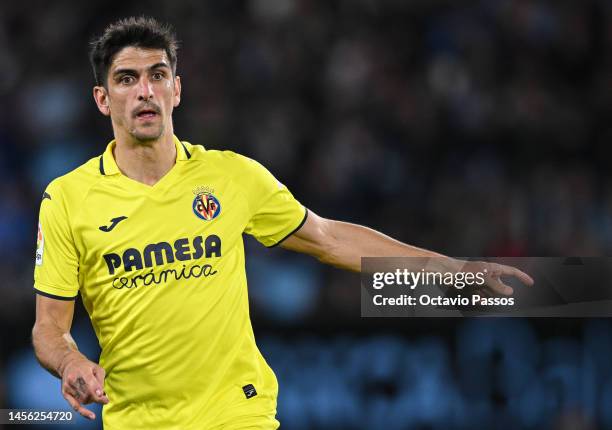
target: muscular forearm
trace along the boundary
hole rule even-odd
[[[399,262],[403,268],[413,271],[423,271],[439,273],[455,273],[461,271],[474,272],[482,272],[486,274],[486,285],[492,292],[507,295],[512,293],[512,288],[499,279],[504,275],[510,275],[519,278],[525,285],[533,285],[533,279],[528,275],[513,267],[493,263],[464,261],[451,258],[438,253],[403,243],[381,233],[363,226],[321,218],[309,210],[306,222],[300,229],[280,244],[283,248],[312,255],[322,262],[340,268],[358,272],[362,270],[361,263],[362,257],[410,257],[397,262],[390,258],[378,262],[377,269],[390,272],[396,269]]]
[[[92,402],[106,404],[110,401],[104,392],[104,384],[105,372],[103,368],[87,359],[84,355],[79,352],[76,344],[70,335],[70,329],[74,312],[74,301],[58,300],[46,297],[42,295],[37,295],[36,300],[37,307],[35,324],[32,333],[33,344],[36,356],[41,365],[54,375],[61,378],[61,391],[63,396],[73,409],[89,419],[95,419],[96,414],[82,406]]]
[[[355,271],[361,271],[361,257],[423,257],[414,259],[415,268],[424,268],[424,258],[436,257],[427,264],[429,270],[434,271],[459,270],[461,263],[453,259],[431,251],[403,243],[372,229],[363,226],[337,221],[328,220],[326,226],[328,230],[327,235],[331,239],[326,250],[322,252],[319,259],[324,262],[340,268]]]
[[[63,331],[60,327],[50,323],[35,324],[32,334],[33,344],[36,356],[41,365],[51,373],[56,376],[61,378],[65,365],[72,359],[85,356],[79,352],[75,342],[68,332]]]

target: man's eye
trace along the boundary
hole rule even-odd
[[[123,84],[129,84],[133,82],[134,78],[135,77],[127,75],[120,78],[120,82]]]
[[[157,72],[152,75],[152,76],[154,80],[159,80],[163,79],[163,74],[161,72]]]

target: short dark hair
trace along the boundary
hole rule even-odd
[[[169,25],[160,23],[152,17],[129,17],[115,22],[109,25],[101,36],[91,42],[90,58],[95,80],[97,85],[106,85],[108,71],[115,55],[125,47],[135,47],[149,49],[164,49],[169,59],[174,76],[176,71],[178,43],[172,29]]]

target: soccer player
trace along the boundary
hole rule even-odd
[[[249,314],[242,233],[246,232],[268,247],[277,246],[311,255],[323,262],[359,272],[361,256],[440,256],[447,270],[459,270],[464,263],[397,241],[365,227],[322,218],[302,206],[260,163],[229,151],[213,151],[178,139],[173,133],[172,112],[181,99],[181,78],[176,74],[177,44],[170,29],[149,18],[129,18],[110,25],[92,45],[91,58],[96,84],[92,92],[100,113],[110,118],[114,134],[104,153],[49,184],[41,203],[35,271],[36,311],[33,339],[36,355],[42,366],[61,379],[61,392],[69,404],[86,418],[95,419],[94,413],[82,406],[91,402],[103,403],[103,422],[105,429],[273,429],[279,426],[276,416],[277,380],[255,344]],[[80,293],[102,349],[99,365],[81,354],[70,334],[75,296]],[[512,290],[501,282],[499,275],[513,275],[530,285],[529,276],[511,267],[485,263],[490,271],[488,286],[494,293],[511,294]]]

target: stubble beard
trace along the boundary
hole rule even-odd
[[[165,129],[163,123],[156,126],[149,127],[144,130],[139,130],[139,128],[135,127],[130,130],[130,134],[137,142],[142,143],[146,143],[158,140],[162,136]]]

